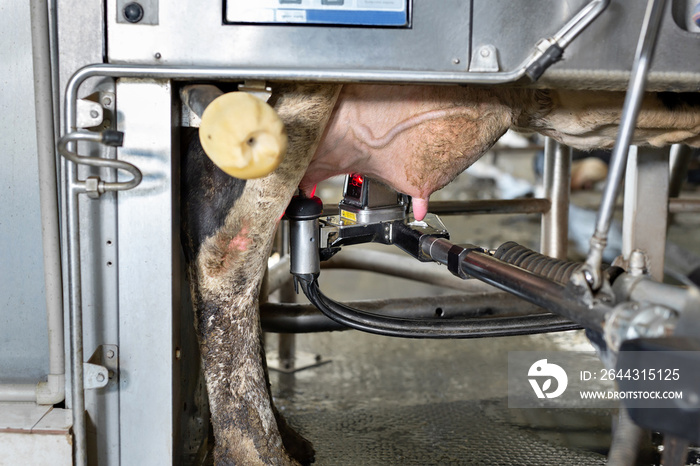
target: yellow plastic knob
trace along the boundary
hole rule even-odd
[[[219,96],[207,106],[201,118],[199,133],[200,141],[205,152],[218,167],[231,176],[242,179],[250,179],[263,177],[275,170],[284,158],[287,145],[287,137],[283,122],[271,106],[259,99],[245,92],[233,92]]]

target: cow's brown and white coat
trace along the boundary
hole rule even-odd
[[[619,93],[464,87],[349,85],[302,85],[277,85],[272,102],[286,126],[289,138],[288,156],[279,168],[265,178],[245,182],[227,177],[207,160],[194,136],[186,147],[183,168],[183,244],[188,260],[189,275],[197,317],[196,325],[203,361],[216,440],[216,464],[292,464],[311,461],[313,451],[307,442],[294,434],[275,411],[271,401],[263,354],[257,309],[259,289],[277,223],[299,182],[307,194],[317,182],[336,174],[359,172],[382,179],[399,191],[412,195],[417,218],[426,212],[429,194],[441,188],[480,157],[509,128],[540,132],[576,148],[612,147],[624,95]],[[647,95],[635,135],[635,143],[662,146],[677,142],[700,146],[700,106],[696,95],[690,95],[691,103],[684,103],[685,95]]]

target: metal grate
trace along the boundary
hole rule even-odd
[[[306,410],[298,412],[286,408],[285,414],[290,423],[315,444],[317,465],[413,465],[444,464],[477,465],[588,465],[605,464],[605,456],[588,451],[574,450],[546,441],[535,431],[516,425],[508,411],[507,401],[463,401],[407,406],[376,407],[344,410]]]

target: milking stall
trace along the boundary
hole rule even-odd
[[[696,0],[29,0],[2,0],[0,7],[0,132],[0,299],[0,465],[443,465],[700,465],[700,2]]]

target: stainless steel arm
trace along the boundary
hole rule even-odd
[[[565,48],[595,19],[609,6],[611,0],[593,0],[585,6],[559,31],[554,35],[553,39],[558,43],[560,47]]]
[[[608,232],[610,228],[615,203],[627,162],[627,157],[637,118],[646,86],[647,74],[651,64],[666,0],[648,0],[647,7],[633,65],[632,72],[623,108],[618,136],[613,150],[609,172],[596,222],[596,229],[590,243],[590,247],[584,270],[586,279],[594,290],[599,289],[602,284],[602,273],[601,268],[603,251],[607,243]]]

